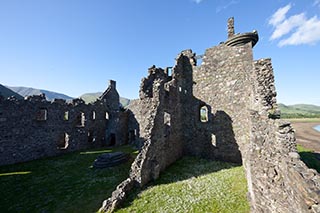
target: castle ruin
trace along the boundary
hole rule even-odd
[[[254,31],[249,33],[235,34],[233,17],[228,22],[228,37],[226,41],[205,51],[201,64],[197,64],[198,56],[190,50],[184,50],[176,58],[176,66],[163,69],[153,66],[149,68],[147,77],[142,79],[138,100],[134,100],[124,109],[119,106],[119,95],[114,81],[110,81],[109,87],[97,101],[91,104],[86,104],[80,99],[76,99],[71,103],[61,100],[47,101],[43,95],[29,97],[24,100],[8,99],[0,98],[0,165],[12,164],[89,148],[132,143],[142,148],[132,165],[129,177],[117,186],[111,197],[103,202],[100,211],[111,211],[120,206],[131,189],[144,186],[149,182],[158,178],[161,172],[181,157],[187,155],[242,164],[245,170],[248,186],[248,196],[252,212],[320,212],[320,176],[315,170],[307,168],[297,153],[294,132],[289,122],[279,119],[271,59],[253,60],[253,47],[258,41],[258,33]]]
[[[127,138],[125,130],[126,128],[126,113],[120,108],[119,101],[119,95],[116,89],[116,82],[111,80],[107,89],[96,102],[87,105],[82,99],[75,99],[70,103],[58,98],[53,101],[47,101],[45,95],[33,96],[28,97],[23,100],[18,100],[13,98],[5,99],[0,96],[0,165],[4,165],[24,162],[50,156],[55,156],[75,151],[106,146],[119,145],[126,143]]]
[[[152,66],[148,71],[148,76],[142,79],[140,90],[140,99],[133,102],[128,106],[129,114],[129,125],[128,130],[139,130],[139,137],[143,144],[142,148],[132,165],[129,177],[118,186],[110,198],[104,201],[100,211],[112,211],[121,204],[130,190],[134,187],[142,187],[150,181],[158,178],[160,173],[182,156],[188,155],[223,161],[238,163],[244,165],[248,186],[248,196],[252,212],[320,212],[320,176],[315,170],[307,168],[297,153],[294,132],[290,123],[279,119],[271,59],[253,60],[253,46],[258,42],[258,35],[256,31],[240,34],[234,34],[233,17],[228,22],[228,38],[225,42],[206,50],[201,64],[197,64],[197,55],[190,50],[183,51],[176,57],[176,65],[172,68],[163,69]]]

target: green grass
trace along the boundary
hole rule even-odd
[[[316,157],[317,155],[320,156],[320,154],[314,153],[314,151],[305,148],[299,144],[297,144],[297,149],[301,158],[301,159],[309,168],[313,168],[313,169],[317,170],[318,173],[320,173],[320,160]]]
[[[280,111],[281,109],[281,118],[320,118],[320,106],[304,104],[289,105],[285,105],[280,103],[278,104]]]
[[[287,119],[284,120],[287,120],[293,123],[298,123],[296,122],[303,123],[315,123],[319,122],[320,124],[320,118],[291,118]]]
[[[0,191],[1,193],[0,206],[0,212],[96,212],[100,207],[103,200],[109,197],[116,186],[128,176],[130,165],[137,152],[128,146],[111,149],[104,149],[73,153],[62,156],[13,165],[0,167]],[[131,158],[130,162],[114,167],[102,169],[93,169],[91,166],[95,158],[102,153],[112,152],[114,151],[123,151],[131,154]]]
[[[114,149],[104,149],[79,152],[56,157],[8,166],[0,166],[0,189],[1,193],[0,206],[1,212],[96,212],[101,205],[103,200],[109,197],[117,185],[123,180],[127,178],[131,163],[137,151],[128,146]],[[124,206],[119,212],[249,212],[249,204],[246,198],[247,188],[243,167],[232,164],[212,161],[189,157],[185,157],[175,163],[164,172],[157,181],[153,182],[148,188],[141,192],[137,190],[132,192]],[[115,151],[123,151],[132,154],[131,162],[119,166],[100,170],[91,168],[94,159],[100,154]]]
[[[189,157],[185,157],[175,163],[164,172],[157,181],[141,192],[137,191],[131,194],[128,199],[123,208],[116,212],[206,212],[217,212],[221,213],[228,212],[236,212],[238,213],[250,211],[249,204],[246,198],[247,190],[247,185],[243,167],[232,164]]]

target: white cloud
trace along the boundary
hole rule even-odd
[[[289,4],[284,7],[278,9],[272,16],[269,21],[269,24],[273,25],[274,26],[275,26],[283,21],[285,18],[286,13],[291,9],[291,4]]]
[[[202,2],[204,0],[194,0],[192,1],[198,4]]]
[[[271,37],[271,40],[279,38],[293,30],[293,29],[302,25],[306,20],[304,13],[303,13],[296,15],[292,16],[287,19],[276,25],[275,24],[275,29]]]
[[[270,38],[270,40],[280,39],[277,46],[283,47],[281,46],[289,45],[312,44],[316,44],[316,42],[320,41],[320,21],[317,16],[315,16],[309,19],[307,18],[305,13],[296,14],[291,16],[287,18],[286,15],[291,8],[291,4],[290,4],[277,10],[271,17],[268,23],[274,27],[274,30]],[[319,4],[320,6],[320,0],[316,0]]]
[[[315,16],[306,21],[301,25],[298,28],[289,38],[281,40],[279,43],[279,46],[291,45],[308,44],[314,44],[319,41],[320,41],[320,21],[317,16]]]

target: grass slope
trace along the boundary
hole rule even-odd
[[[95,158],[102,153],[117,151],[122,151],[130,153],[132,157],[131,162],[136,154],[134,150],[128,146],[116,149],[105,149],[96,151],[78,152],[62,156],[13,165],[0,167],[0,189],[1,193],[0,208],[0,212],[96,212],[100,207],[103,200],[109,197],[116,186],[128,176],[131,161],[119,166],[105,169],[94,169],[90,168]]]
[[[236,166],[232,164],[189,157],[184,157],[166,170],[154,184],[143,191],[134,193],[129,196],[129,199],[122,209],[120,209],[116,212],[206,212],[217,212],[221,213],[226,212],[250,212],[249,205],[246,197],[247,189],[247,185],[244,171],[242,166]]]

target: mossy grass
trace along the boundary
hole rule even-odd
[[[97,212],[103,200],[109,197],[116,186],[128,176],[130,165],[136,155],[137,151],[128,146],[111,149],[102,149],[85,151],[68,154],[63,156],[44,159],[8,166],[0,166],[0,189],[3,196],[0,200],[1,212]],[[249,212],[249,204],[246,198],[247,188],[243,167],[233,164],[190,157],[185,157],[172,165],[161,175],[159,179],[147,186],[146,190],[140,191],[136,190],[130,194],[124,208],[117,211],[122,212]],[[100,154],[115,151],[123,151],[131,154],[131,161],[125,164],[114,167],[98,170],[91,167],[94,160]]]
[[[191,157],[184,157],[168,168],[164,173],[160,175],[160,178],[148,186],[142,191],[136,191],[130,194],[122,209],[120,209],[116,212],[206,212],[250,212],[249,204],[247,200],[247,185],[243,167],[233,164],[216,161],[212,161]]]
[[[1,197],[0,202],[1,212],[96,212],[101,205],[103,200],[109,197],[116,186],[128,176],[131,163],[138,152],[129,146],[124,146],[112,149],[102,149],[78,152],[64,155],[64,156],[55,157],[7,166],[0,167],[0,185]],[[121,151],[131,153],[131,158],[129,162],[118,166],[102,169],[92,169],[93,160],[100,154],[115,151]]]

